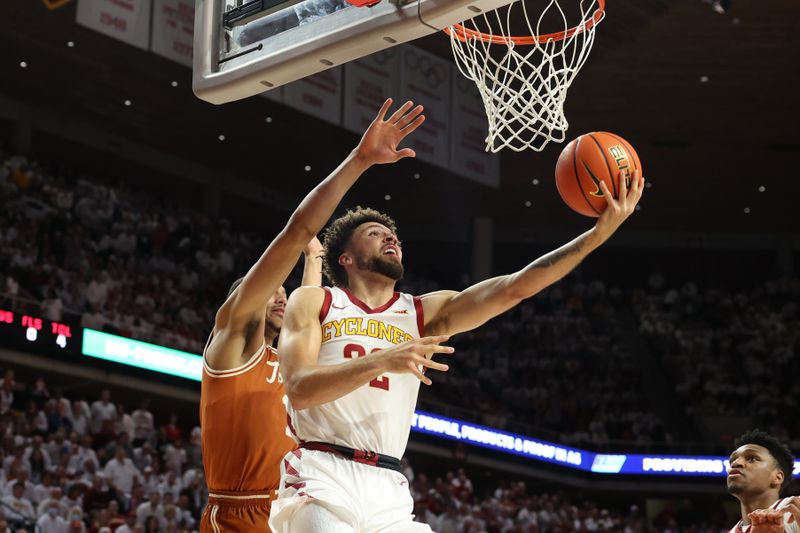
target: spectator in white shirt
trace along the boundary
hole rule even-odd
[[[68,529],[68,523],[60,514],[61,510],[58,502],[51,502],[48,506],[45,511],[36,522],[39,533],[66,533]]]
[[[106,464],[104,471],[105,476],[118,493],[129,496],[133,487],[134,483],[139,477],[139,473],[132,461],[126,456],[125,449],[121,446],[116,449],[115,457]]]
[[[131,416],[134,423],[134,445],[139,446],[146,440],[152,440],[155,435],[154,419],[152,413],[148,410],[150,402],[150,398],[144,398],[141,402],[139,408],[133,412]]]
[[[94,402],[91,407],[92,429],[92,433],[99,433],[105,422],[115,420],[117,410],[115,405],[110,402],[111,395],[109,389],[104,389],[101,393],[100,399]]]
[[[62,501],[63,496],[61,487],[52,487],[49,496],[41,501],[38,506],[37,512],[37,516],[42,516],[45,514],[55,505],[58,515],[65,519],[68,515],[69,509]]]
[[[133,533],[134,529],[136,526],[136,520],[137,516],[135,510],[125,515],[125,524],[118,527],[112,533]]]
[[[135,424],[131,415],[125,412],[124,404],[120,403],[117,406],[117,416],[116,431],[118,434],[122,432],[127,434],[129,438],[133,438],[135,431]]]
[[[30,462],[24,457],[25,449],[25,439],[18,435],[15,439],[15,443],[13,451],[13,455],[6,457],[3,461],[3,468],[8,476],[9,478],[13,467],[18,468],[22,467],[30,470]]]
[[[140,504],[136,511],[137,517],[137,523],[141,524],[145,524],[146,519],[151,515],[156,517],[159,523],[163,522],[164,514],[164,509],[161,503],[161,495],[156,491],[149,494],[149,501]]]
[[[29,474],[27,469],[23,467],[16,470],[16,475],[6,484],[5,496],[12,496],[17,485],[22,486],[22,496],[27,500],[36,503],[36,496],[35,485],[29,481]]]
[[[72,429],[81,436],[85,435],[89,428],[89,419],[84,412],[81,402],[74,402],[69,412],[69,417],[72,423]]]
[[[11,488],[11,494],[4,497],[3,502],[15,510],[18,515],[24,516],[29,520],[35,520],[35,513],[31,501],[24,497],[25,488],[25,484],[21,482],[15,482]],[[6,514],[10,514],[13,516],[7,509]]]

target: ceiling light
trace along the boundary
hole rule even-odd
[[[304,170],[307,172],[311,171],[311,166],[309,165],[305,165]]]
[[[132,105],[132,101],[128,99],[127,99],[123,102],[126,107],[130,107]]]
[[[387,194],[384,197],[385,200],[387,201],[391,200],[391,195]]]
[[[75,45],[74,41],[69,41],[66,44],[68,48],[73,48]]]
[[[178,82],[176,81],[172,81],[171,84],[172,87],[174,88],[178,86]]]
[[[224,134],[220,134],[219,136],[218,134],[218,140],[221,141],[225,141],[226,138]]]
[[[266,117],[265,121],[267,122],[265,123],[272,123],[273,121],[272,117],[268,117],[270,116]]]
[[[536,178],[532,180],[532,184],[534,185],[538,185],[540,183],[538,178],[537,180]]]
[[[27,62],[25,61],[21,61],[19,65],[20,65],[21,68],[26,68],[27,66]]]
[[[525,207],[530,207],[532,206],[532,202],[528,200],[529,201],[525,201]]]
[[[745,207],[744,209],[744,213],[747,214],[749,214],[751,211],[750,207]]]
[[[416,180],[420,179],[421,177],[422,176],[418,173],[414,173],[413,178]]]
[[[764,192],[766,191],[766,187],[762,185],[758,187],[758,191],[763,193]]]
[[[709,77],[704,75],[700,77],[699,80],[702,83],[706,83],[709,81]]]

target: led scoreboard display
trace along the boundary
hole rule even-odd
[[[52,321],[32,314],[18,313],[0,308],[0,344],[4,346],[22,348],[35,352],[48,352],[59,351],[73,353],[79,352],[80,339],[74,338],[73,326],[65,323]]]

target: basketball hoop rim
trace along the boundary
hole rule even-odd
[[[509,44],[524,45],[545,44],[551,41],[558,41],[565,40],[582,31],[588,31],[601,21],[605,14],[605,0],[597,0],[598,7],[594,12],[589,20],[580,25],[561,32],[556,32],[537,36],[533,35],[520,37],[516,36],[507,36],[483,33],[478,31],[467,28],[461,24],[455,24],[442,30],[448,35],[457,39],[462,42],[468,42],[471,40],[478,40],[495,44]]]

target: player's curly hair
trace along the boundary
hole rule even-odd
[[[374,209],[358,206],[354,209],[349,210],[342,216],[334,220],[323,233],[323,245],[324,249],[323,264],[323,271],[334,286],[346,287],[348,282],[347,274],[345,270],[338,262],[341,255],[344,251],[355,229],[362,224],[369,222],[377,222],[389,228],[393,233],[397,233],[395,221],[387,215]]]
[[[794,458],[792,453],[789,448],[773,436],[756,428],[745,433],[734,441],[734,448],[737,449],[742,446],[749,444],[761,446],[768,450],[771,456],[773,457],[784,474],[784,480],[780,488],[783,489],[791,482],[793,474],[794,464]]]

